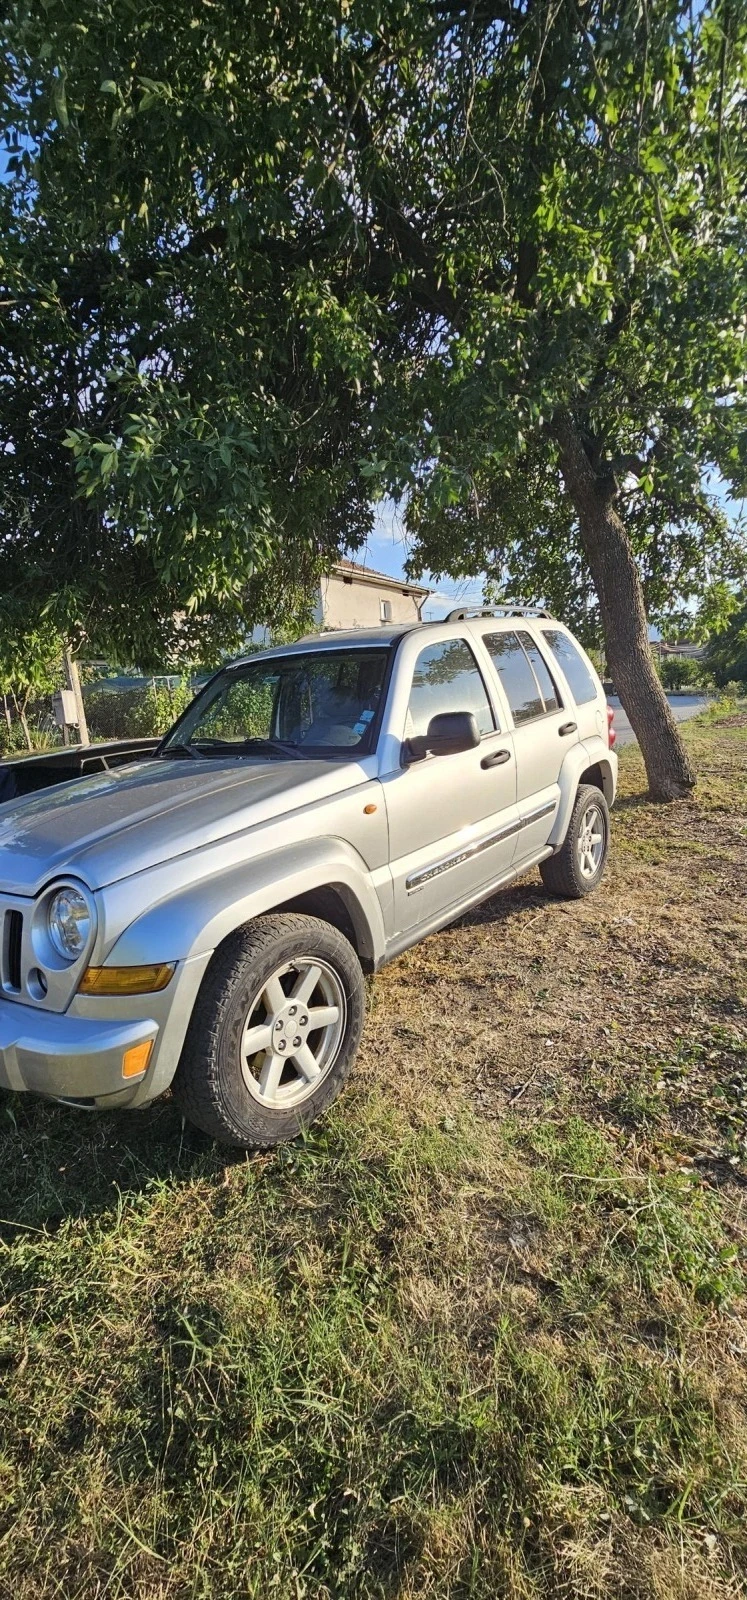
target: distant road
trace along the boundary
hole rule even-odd
[[[667,697],[677,722],[685,721],[698,713],[708,701],[705,695],[679,695]],[[615,711],[614,725],[617,735],[616,745],[621,746],[636,741],[636,737],[626,716],[621,707],[619,699],[611,696],[608,702]]]

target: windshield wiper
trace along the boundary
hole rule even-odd
[[[243,741],[240,746],[242,753],[250,753],[256,750],[258,753],[275,754],[285,758],[303,760],[304,756],[296,745],[274,738],[250,738]]]
[[[273,738],[251,738],[243,740],[222,739],[215,737],[197,738],[189,743],[177,743],[169,745],[160,753],[164,756],[189,757],[193,759],[204,759],[214,755],[227,755],[235,757],[256,752],[261,754],[272,755],[288,759],[304,759],[303,755],[295,745]]]
[[[175,743],[166,747],[160,751],[161,758],[180,757],[186,757],[196,760],[200,760],[200,754],[192,745],[184,743]]]

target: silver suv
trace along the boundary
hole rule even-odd
[[[492,614],[453,612],[446,622],[323,635],[236,661],[212,678],[149,759],[0,805],[0,1085],[92,1107],[143,1106],[170,1086],[188,1119],[227,1144],[258,1147],[292,1137],[335,1100],[352,1066],[365,1022],[365,975],[536,865],[551,892],[577,898],[595,889],[604,870],[617,771],[611,716],[595,669],[567,629],[540,610],[507,606]]]

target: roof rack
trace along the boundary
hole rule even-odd
[[[511,599],[507,599],[496,603],[494,607],[487,609],[471,609],[457,608],[448,613],[445,622],[459,622],[471,619],[519,616],[549,618],[550,614],[546,609],[532,605],[528,605]]]

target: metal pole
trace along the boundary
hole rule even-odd
[[[67,649],[64,654],[65,673],[68,687],[74,694],[77,712],[79,741],[81,745],[89,745],[89,737],[77,663],[73,659],[71,651]]]

